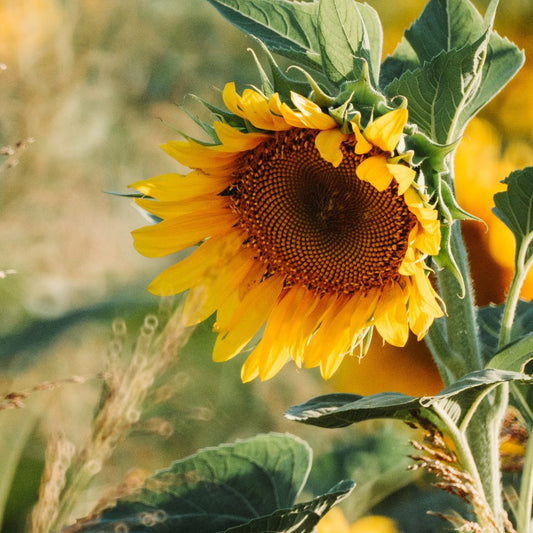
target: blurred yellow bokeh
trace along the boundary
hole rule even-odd
[[[320,521],[317,527],[317,533],[399,533],[395,523],[392,519],[384,516],[368,516],[361,518],[350,524],[342,512],[337,506],[328,512]]]

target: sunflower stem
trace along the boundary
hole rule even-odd
[[[451,244],[457,268],[464,282],[464,288],[451,272],[445,269],[436,272],[440,295],[446,304],[446,316],[442,318],[437,326],[430,329],[427,343],[441,374],[443,381],[448,384],[471,372],[483,369],[485,365],[479,339],[479,329],[475,304],[473,286],[466,249],[459,224],[455,222],[451,229]],[[502,494],[499,449],[499,439],[501,426],[508,401],[508,386],[502,385],[486,396],[475,409],[468,425],[464,430],[467,446],[475,462],[488,512],[494,521],[493,527],[486,531],[503,531],[504,511]],[[484,513],[476,513],[479,524],[486,527]]]
[[[479,336],[476,311],[474,303],[472,283],[465,246],[462,237],[459,225],[455,224],[451,227],[452,239],[452,246],[458,269],[462,276],[464,283],[464,292],[460,283],[451,272],[445,269],[436,272],[440,294],[446,305],[446,316],[439,320],[439,327],[432,327],[428,334],[428,346],[439,369],[444,383],[448,384],[473,371],[482,369],[484,364],[479,343]]]

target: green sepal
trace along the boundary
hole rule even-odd
[[[266,56],[271,73],[271,78],[265,73],[255,55],[254,56],[260,72],[261,78],[268,91],[263,91],[267,97],[276,92],[279,94],[282,101],[290,102],[290,93],[293,91],[306,97],[314,87],[308,82],[297,80],[284,73],[277,63],[267,46],[261,40],[256,39]],[[307,74],[305,70],[301,69],[303,73]]]
[[[212,113],[216,117],[221,121],[236,129],[241,130],[246,130],[245,122],[242,118],[238,116],[227,110],[217,107],[210,103],[195,95],[191,94],[190,96],[194,99],[198,101]]]
[[[468,220],[480,222],[486,224],[482,219],[467,212],[458,205],[455,194],[448,182],[442,179],[439,182],[439,205],[445,204],[452,221],[457,220]]]
[[[311,88],[312,94],[312,101],[322,108],[327,108],[334,105],[336,101],[335,97],[328,94],[322,88],[319,84],[312,76],[308,71],[303,68],[296,65],[288,67],[288,70],[294,69],[300,71],[306,78],[308,83]]]
[[[464,296],[466,289],[465,283],[457,262],[453,254],[452,247],[452,229],[450,225],[444,222],[441,226],[441,244],[438,256],[433,256],[432,258],[436,265],[441,269],[445,269],[452,273],[452,274],[459,284],[461,292],[460,297]]]
[[[415,131],[404,136],[404,141],[406,150],[414,150],[413,164],[420,165],[424,161],[428,162],[432,171],[439,173],[445,173],[448,169],[446,162],[447,157],[457,148],[459,141],[445,145],[434,142],[425,134],[419,131]]]
[[[368,62],[364,61],[359,79],[355,81],[350,80],[342,83],[339,94],[336,99],[338,103],[346,101],[348,97],[356,109],[360,110],[367,108],[371,112],[375,109],[381,114],[391,110],[386,98],[379,90],[377,90],[370,80],[370,76]]]
[[[212,142],[218,144],[219,140],[213,125],[202,120],[198,117],[192,112],[186,108],[182,106],[181,109],[209,136]],[[200,144],[209,144],[195,139],[191,139],[196,142]],[[185,137],[189,139],[191,138],[185,136],[181,131],[180,133],[181,135]]]

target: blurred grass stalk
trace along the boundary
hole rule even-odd
[[[58,530],[72,522],[74,510],[78,513],[77,504],[93,479],[101,470],[103,465],[111,456],[118,443],[126,437],[133,425],[139,421],[147,396],[155,381],[175,360],[177,352],[188,340],[191,331],[183,325],[181,306],[171,314],[164,308],[158,316],[147,315],[137,337],[131,358],[127,356],[127,329],[124,320],[116,320],[113,324],[113,339],[110,344],[106,370],[103,376],[104,386],[101,401],[93,421],[90,434],[85,443],[77,452],[64,436],[56,435],[49,440],[44,472],[39,493],[39,498],[32,512],[31,533],[46,533]],[[160,324],[164,322],[166,312],[168,319],[162,328]]]

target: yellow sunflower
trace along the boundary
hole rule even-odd
[[[366,516],[357,520],[350,525],[343,513],[338,507],[334,507],[321,519],[317,526],[317,533],[399,533],[396,523],[391,519],[385,516],[373,515]]]
[[[169,174],[131,184],[145,196],[136,203],[162,221],[132,232],[136,249],[148,257],[159,257],[202,243],[189,255],[160,274],[148,287],[152,293],[164,296],[190,290],[183,310],[190,325],[199,323],[216,312],[214,361],[226,361],[245,349],[264,326],[262,337],[242,367],[242,381],[272,378],[291,357],[298,366],[319,367],[325,380],[335,372],[345,354],[363,354],[374,327],[389,344],[404,346],[410,329],[421,339],[435,318],[443,315],[423,258],[439,253],[440,227],[437,212],[415,185],[416,172],[396,150],[407,120],[407,109],[393,110],[370,122],[362,131],[356,120],[340,125],[311,100],[292,92],[292,106],[283,102],[277,92],[268,98],[255,89],[246,89],[240,96],[232,82],[224,87],[223,98],[227,108],[254,128],[251,132],[240,131],[224,122],[213,122],[219,142],[211,146],[191,140],[169,142],[162,148],[178,162],[194,170],[185,176]]]

